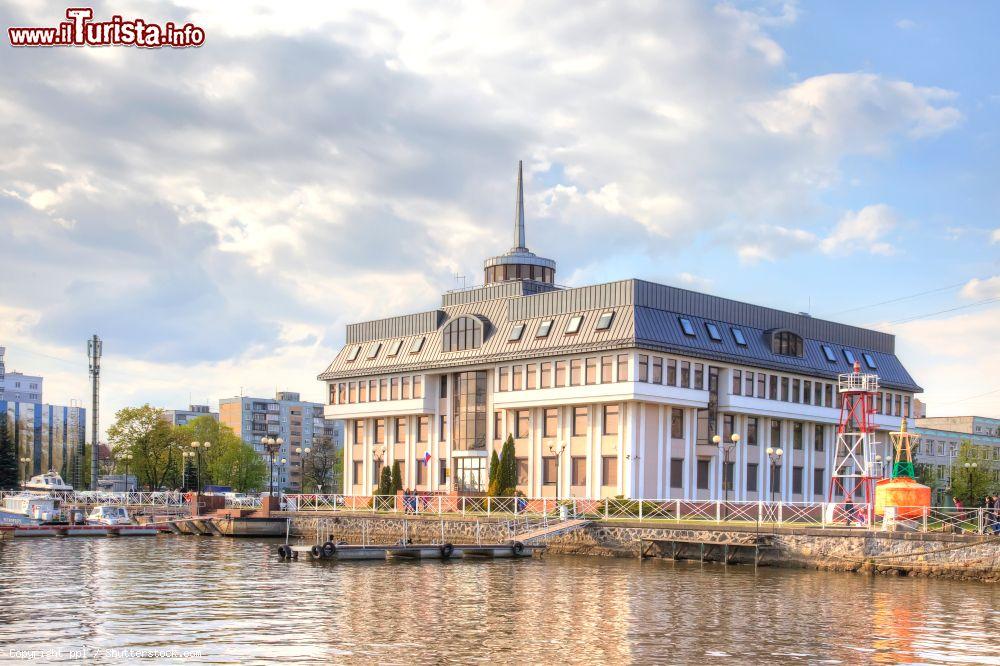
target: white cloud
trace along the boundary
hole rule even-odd
[[[678,281],[683,285],[697,291],[708,291],[714,282],[711,278],[700,276],[687,272],[683,272],[677,275]]]
[[[850,210],[843,216],[829,236],[822,240],[820,247],[826,254],[847,254],[855,252],[865,252],[884,255],[892,254],[894,250],[892,245],[883,239],[897,224],[896,215],[888,205],[880,204],[867,206],[856,212]]]
[[[916,22],[910,19],[904,18],[898,20],[895,25],[898,29],[903,30],[911,30],[917,26]]]
[[[994,229],[991,235],[991,242],[994,243],[1000,243],[1000,228]]]
[[[995,276],[984,279],[974,278],[964,285],[959,294],[964,298],[975,300],[983,300],[995,298],[1000,298],[1000,276]]]
[[[797,253],[814,246],[817,240],[815,235],[805,230],[773,226],[758,227],[747,232],[747,237],[753,239],[745,241],[738,246],[737,253],[742,264],[752,265],[761,261],[774,261],[790,254]]]

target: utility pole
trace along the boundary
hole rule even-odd
[[[99,454],[99,388],[100,364],[102,353],[102,341],[95,333],[88,343],[89,370],[92,386],[92,446],[90,490],[97,490]],[[84,451],[80,451],[81,466],[82,468]]]

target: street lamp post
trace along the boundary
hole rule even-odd
[[[182,453],[182,485],[184,490],[188,490],[187,468],[190,460],[196,454],[192,451],[183,450]]]
[[[23,482],[27,482],[29,480],[30,470],[30,465],[32,461],[31,457],[19,457],[19,463],[24,467],[22,475]]]
[[[134,459],[134,455],[130,452],[123,455],[123,459],[125,463],[125,492],[127,493],[130,491],[129,486],[129,468],[130,462]]]
[[[729,467],[731,453],[738,446],[740,439],[740,434],[733,432],[728,441],[723,441],[719,435],[714,435],[712,440],[717,446],[721,445],[723,450],[724,462],[722,473],[725,492],[725,500],[726,504],[725,509],[726,516],[728,516],[728,506],[730,490],[732,485],[732,474]]]
[[[304,459],[303,455],[308,456],[311,451],[311,447],[296,447],[295,450],[299,457],[300,476],[299,491],[304,493],[305,487],[305,482]]]
[[[191,447],[194,449],[197,459],[197,490],[200,494],[203,485],[202,480],[202,453],[201,455],[202,449],[206,451],[211,447],[211,443],[206,441],[202,443],[196,441],[191,443]]]
[[[770,468],[771,472],[769,481],[771,486],[771,503],[774,503],[774,492],[775,482],[774,484],[775,467],[780,461],[784,451],[780,448],[767,447],[766,452],[770,460]]]
[[[564,442],[557,446],[550,444],[548,446],[550,453],[554,454],[556,458],[556,499],[560,498],[559,497],[561,460],[561,456],[566,447],[566,443]]]
[[[968,471],[968,488],[970,507],[975,498],[973,492],[973,475],[974,471],[979,465],[975,462],[965,462],[963,466]]]
[[[273,488],[274,484],[274,469],[275,455],[279,452],[281,447],[285,441],[280,437],[272,437],[266,436],[261,439],[261,443],[265,446],[269,454],[270,469],[269,476],[269,495],[273,496],[274,492]]]

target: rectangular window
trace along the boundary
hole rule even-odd
[[[508,337],[508,341],[513,342],[519,341],[522,338],[525,327],[525,323],[518,323],[513,326]]]
[[[528,481],[528,458],[515,458],[516,466],[516,481],[517,485],[527,485]]]
[[[742,391],[742,371],[734,369],[732,372],[732,394],[737,396],[741,395]]]
[[[422,486],[426,484],[426,465],[424,459],[416,459],[414,464],[415,476],[415,485]]]
[[[617,486],[617,456],[604,456],[602,459],[602,486]]]
[[[447,483],[448,477],[448,470],[447,459],[441,458],[439,461],[439,485],[443,486]]]
[[[709,490],[710,461],[706,459],[699,459],[697,462],[697,489],[702,490]]]
[[[538,327],[536,333],[536,337],[543,338],[548,336],[552,326],[553,320],[549,319],[541,322]]]
[[[827,345],[821,345],[822,350],[827,361],[832,363],[836,363],[836,358],[834,353],[831,347]]]
[[[398,443],[407,441],[407,419],[404,417],[399,417],[395,419],[395,426],[394,441]]]
[[[363,473],[363,461],[353,461],[353,484],[360,484],[362,479]]]
[[[640,354],[637,357],[637,381],[642,382],[648,382],[648,355]]]
[[[597,383],[597,357],[589,357],[585,359],[585,383],[588,385],[592,385]]]
[[[769,447],[778,448],[782,447],[781,440],[781,422],[773,418],[770,422],[770,436],[768,444]]]
[[[501,440],[505,439],[505,434],[503,431],[503,413],[500,411],[494,411],[494,440]]]
[[[761,398],[766,398],[766,375],[763,373],[757,373],[756,377],[757,387],[756,393],[756,397]]]
[[[514,413],[516,414],[515,427],[515,437],[519,439],[527,437],[529,433],[530,411],[528,410],[518,410]]]
[[[528,390],[534,390],[537,386],[537,364],[530,363],[525,366],[525,388]]]
[[[848,363],[853,366],[855,362],[855,358],[852,352],[847,349],[843,349],[843,354]]]
[[[542,457],[542,481],[544,485],[555,485],[557,482],[557,459],[554,457]]]
[[[651,366],[651,382],[655,384],[662,384],[663,368],[663,358],[656,356],[652,357]]]
[[[704,365],[700,363],[696,363],[694,366],[694,388],[700,390],[704,388]]]
[[[611,356],[601,356],[601,383],[611,383],[613,380],[613,368],[614,358]]]
[[[571,485],[576,486],[584,486],[586,483],[587,474],[586,459],[585,457],[571,457]]]
[[[557,436],[558,426],[558,408],[546,408],[544,412],[543,433],[543,437],[550,438]]]
[[[901,394],[894,394],[894,411],[893,415],[898,417],[901,416]]]
[[[758,463],[748,463],[746,467],[746,488],[748,492],[757,492],[758,486]]]
[[[519,391],[523,389],[523,366],[519,365],[514,365],[512,371],[512,381],[513,383],[512,390]]]
[[[679,489],[683,487],[683,468],[684,460],[681,458],[671,458],[670,471],[670,484],[671,488]]]
[[[388,401],[390,397],[388,387],[389,383],[387,378],[382,378],[384,379],[379,380],[379,401]]]
[[[346,359],[347,362],[351,362],[355,361],[359,354],[361,347],[356,345],[349,353]]]
[[[367,359],[371,360],[377,357],[381,349],[382,343],[375,343],[370,347],[368,355],[367,354]]]
[[[413,399],[423,398],[423,377],[418,375],[413,377]]]
[[[691,377],[690,366],[690,361],[681,361],[680,366],[680,386],[683,388],[690,388],[690,381]]]
[[[745,383],[744,394],[748,397],[754,397],[754,383],[755,373],[750,371],[745,371]]]
[[[803,393],[802,402],[807,405],[812,404],[812,382],[806,379],[803,383]]]
[[[391,400],[399,400],[399,378],[395,377],[391,379]]]
[[[679,322],[682,330],[684,334],[690,337],[694,337],[695,335],[694,329],[689,319],[685,318],[679,318]]]
[[[869,353],[863,353],[863,357],[868,367],[873,370],[878,368],[873,356]]]
[[[544,362],[540,364],[540,388],[544,389],[551,388],[552,384],[552,362]]]
[[[503,392],[508,391],[509,385],[509,368],[502,366],[498,369],[498,391]]]
[[[781,377],[780,386],[781,393],[780,394],[780,400],[784,402],[789,402],[789,377]]]
[[[397,355],[400,349],[403,340],[399,339],[392,342],[387,352],[387,356],[393,357]]]
[[[814,424],[814,450],[820,452],[824,451],[824,427],[818,424]]]
[[[376,419],[375,422],[375,440],[374,440],[376,444],[383,444],[385,441],[385,419]]]
[[[557,361],[555,367],[555,387],[565,387],[566,385],[568,361]]]
[[[758,417],[747,417],[747,425],[746,444],[749,446],[756,446],[758,443]]]
[[[588,415],[588,407],[574,407],[573,410],[572,433],[573,436],[585,436],[587,431],[589,418]]]
[[[359,419],[354,421],[354,444],[362,444],[364,441],[364,437],[365,423],[363,419]],[[356,480],[360,477],[355,477]]]
[[[578,333],[581,327],[583,319],[583,315],[576,315],[571,317],[566,327],[565,334],[569,335]]]
[[[815,496],[824,496],[825,494],[824,490],[825,482],[825,470],[822,468],[814,469],[813,492]]]
[[[410,376],[405,376],[401,378],[401,398],[405,400],[410,399]]]
[[[603,312],[600,316],[596,326],[596,330],[604,330],[609,329],[613,319],[614,312]]]
[[[682,439],[684,436],[684,429],[683,412],[678,409],[673,409],[671,412],[671,438],[676,439]]]
[[[800,399],[801,381],[798,379],[793,379],[791,383],[792,390],[791,391],[791,403],[799,403]]]
[[[583,360],[581,359],[572,359],[570,362],[570,386],[579,386],[582,382]]]
[[[833,407],[833,384],[825,384],[825,405],[828,409]]]
[[[793,422],[793,450],[804,450],[803,433],[804,427],[802,422]]]
[[[793,494],[801,494],[803,489],[803,467],[794,465],[792,475],[792,490]]]
[[[721,334],[718,328],[715,324],[710,322],[706,322],[705,326],[710,338],[714,341],[721,342],[722,338]]]
[[[677,361],[674,359],[667,359],[667,365],[666,384],[670,386],[677,386]]]
[[[619,354],[617,358],[617,381],[622,382],[628,381],[628,354]]]
[[[778,377],[774,375],[770,375],[769,392],[769,399],[774,400],[778,400]]]
[[[902,416],[907,418],[911,418],[910,407],[910,396],[903,396],[903,411]]]
[[[603,435],[618,435],[619,415],[619,405],[605,405],[603,408]]]
[[[447,415],[439,415],[439,441],[443,441],[447,440]]]
[[[378,388],[378,381],[374,379],[369,380],[369,402],[375,402],[379,401]]]
[[[359,384],[359,403],[366,403],[368,400],[368,382],[362,380]]]
[[[737,345],[742,346],[748,346],[744,335],[741,329],[735,327],[731,329],[735,341]]]

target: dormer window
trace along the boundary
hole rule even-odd
[[[609,329],[614,317],[614,311],[610,312],[605,312],[601,314],[595,328],[597,330],[604,330]]]
[[[780,330],[771,332],[771,343],[772,353],[780,355],[798,357],[803,356],[803,341],[801,337],[793,332],[785,330]]]
[[[714,341],[721,342],[722,338],[721,334],[718,328],[715,324],[710,322],[706,322],[705,326],[710,338]]]
[[[382,345],[383,344],[379,342],[374,344],[369,350],[367,357],[367,359],[371,360],[376,358],[381,350]]]
[[[822,345],[821,347],[825,357],[828,362],[835,363],[836,361],[836,357],[832,349],[829,345]]]
[[[392,357],[397,355],[399,351],[402,344],[402,340],[401,339],[397,340],[394,340],[390,345],[386,356]]]
[[[518,323],[513,326],[509,335],[508,342],[514,342],[519,341],[522,337],[526,325],[523,323]]]
[[[565,331],[566,334],[574,334],[578,333],[582,324],[583,319],[583,315],[574,315],[569,321],[567,327]]]
[[[852,351],[844,348],[843,353],[844,357],[849,365],[853,366],[856,361]]]
[[[421,337],[415,338],[411,344],[409,349],[409,353],[415,354],[421,351],[425,339],[422,335]]]
[[[682,317],[679,320],[680,325],[684,334],[691,337],[695,337],[695,332],[690,320]]]
[[[348,354],[347,359],[346,357],[347,362],[352,362],[356,360],[360,352],[361,348],[360,346],[355,346]]]
[[[482,345],[483,337],[483,324],[479,319],[469,316],[460,316],[449,322],[444,328],[442,349],[444,352],[459,351],[478,348]]]
[[[743,346],[747,346],[747,342],[745,337],[741,329],[733,327],[731,330],[735,341],[737,345]]]
[[[873,357],[870,353],[863,353],[863,357],[868,367],[873,370],[877,369],[877,366]]]

